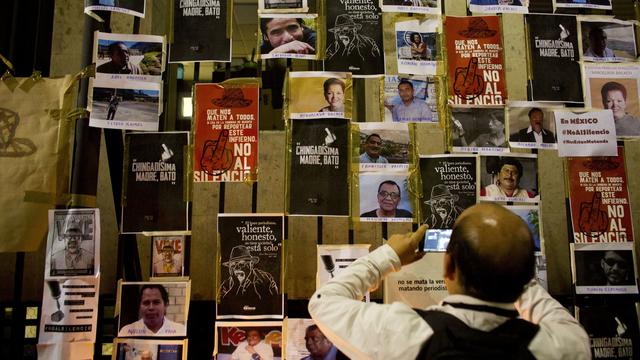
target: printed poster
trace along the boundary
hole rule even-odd
[[[236,318],[245,319],[272,318],[282,319],[284,298],[282,284],[284,221],[283,215],[269,214],[219,214],[218,219],[219,247],[221,255],[221,264],[217,267],[220,280],[216,313],[216,319]]]
[[[555,118],[553,111],[555,109],[561,108],[561,106],[544,103],[517,101],[509,101],[506,111],[510,147],[514,148],[543,149],[557,149]]]
[[[370,122],[366,123],[357,123],[352,126],[352,142],[355,147],[354,162],[359,164],[359,171],[377,171],[381,170],[394,171],[406,171],[409,169],[410,157],[413,151],[410,139],[410,133],[407,124],[381,123]]]
[[[531,14],[525,15],[528,37],[528,45],[531,73],[529,82],[531,99],[535,101],[545,101],[583,103],[580,69],[578,62],[578,31],[576,17],[572,15],[562,15]]]
[[[357,2],[347,1],[335,1],[327,2],[326,25],[327,32],[326,39],[326,46],[324,66],[326,71],[339,71],[350,72],[355,76],[384,74],[384,59],[382,33],[383,25],[379,0],[361,0]]]
[[[306,59],[313,60],[317,59],[319,53],[317,49],[318,44],[317,40],[318,18],[317,14],[274,14],[266,15],[262,14],[259,19],[260,23],[259,29],[260,55],[261,59],[284,58]]]
[[[542,237],[541,224],[540,209],[538,205],[506,205],[505,208],[512,212],[522,219],[526,224],[530,231],[534,242],[534,250],[537,253],[541,251],[542,247]]]
[[[124,282],[120,281],[118,285],[118,293],[116,314],[118,315],[118,337],[186,337],[187,324],[190,299],[190,281],[170,281]]]
[[[573,232],[573,239],[575,243],[621,242],[633,242],[633,222],[629,197],[623,147],[617,147],[618,156],[600,157],[572,157],[567,159],[570,208]]]
[[[505,117],[504,108],[476,107],[452,107],[450,108],[451,114],[451,133],[453,152],[467,152],[498,153],[509,152],[508,143],[508,138],[506,134]]]
[[[468,4],[469,10],[473,13],[488,13],[492,14],[499,13],[528,13],[529,0],[468,0]]]
[[[638,294],[632,242],[624,242],[620,243],[593,243],[571,244],[573,278],[575,282],[576,294]]]
[[[431,18],[423,21],[417,20],[409,20],[399,21],[395,23],[396,46],[396,50],[398,69],[398,73],[405,74],[428,75],[436,75],[437,44],[438,30],[440,23],[439,19]]]
[[[145,16],[145,0],[84,0],[84,12],[102,22],[104,21],[93,12],[95,11],[106,11],[117,12],[144,18]]]
[[[167,340],[155,339],[151,340],[145,339],[127,339],[115,338],[113,345],[113,360],[122,360],[137,359],[144,360],[148,359],[169,360],[187,360],[187,339],[183,340]]]
[[[384,85],[384,121],[389,122],[427,122],[438,123],[439,119],[435,78],[422,76],[394,76],[385,76]]]
[[[380,0],[382,11],[387,12],[413,13],[422,14],[434,14],[438,15],[442,13],[441,4],[442,0]]]
[[[90,120],[89,125],[93,127],[130,130],[149,131],[157,131],[159,124],[159,116],[162,112],[162,83],[158,82],[128,81],[95,78],[90,80],[89,101]]]
[[[126,81],[132,80],[137,81],[152,81],[161,82],[165,66],[164,60],[166,51],[165,44],[165,37],[161,36],[130,34],[119,34],[96,32],[95,37],[93,60],[96,64],[96,78]]]
[[[169,62],[184,62],[207,61],[231,62],[231,44],[230,27],[228,23],[229,17],[228,12],[231,8],[229,0],[203,1],[177,1],[173,2],[173,41],[170,47]]]
[[[283,327],[281,321],[249,321],[237,322],[217,321],[215,324],[215,345],[213,354],[217,360],[254,359],[267,359],[280,360],[284,358],[282,353],[283,343]],[[252,347],[258,357],[254,357],[246,348]]]
[[[331,119],[291,120],[291,151],[289,189],[289,213],[293,215],[324,215],[347,216],[349,212],[349,181],[348,174],[349,150],[348,146],[349,130],[349,119]]]
[[[415,191],[410,191],[411,184],[409,178],[409,173],[400,171],[378,171],[374,172],[359,172],[359,205],[360,221],[367,222],[412,222],[414,217],[414,209]]]
[[[308,0],[258,0],[258,9],[259,13],[286,12],[306,12],[309,10],[308,5]]]
[[[447,16],[444,25],[446,40],[449,84],[449,103],[460,105],[500,105],[505,104],[507,97],[506,83],[504,73],[504,65],[503,50],[501,38],[500,17],[496,16],[479,16],[457,17]]]
[[[351,74],[347,73],[315,72],[289,72],[288,77],[288,117],[292,119],[337,118],[351,118],[352,114],[352,81]]]
[[[151,273],[151,277],[178,277],[183,276],[185,271],[184,266],[186,254],[185,236],[154,236],[152,239],[152,252]]]
[[[317,261],[316,286],[316,290],[338,275],[352,263],[359,258],[368,255],[370,244],[356,244],[348,245],[344,245],[317,245],[317,252],[318,256]],[[369,301],[369,291],[365,295],[366,301]]]
[[[429,226],[429,230],[436,229],[451,229],[458,216],[467,208],[477,203],[477,157],[473,155],[433,155],[433,156],[420,156],[420,171],[422,186],[421,208],[422,212],[421,221]]]
[[[408,265],[403,266],[401,270],[388,275],[383,283],[384,299],[384,304],[390,304],[396,301],[402,302],[413,308],[425,309],[430,306],[439,304],[444,298],[448,296],[448,292],[443,275],[443,271],[444,253],[426,253],[422,259]]]
[[[537,160],[537,154],[517,153],[519,154],[502,154],[499,156],[480,156],[480,200],[485,201],[512,202],[540,202],[540,197],[538,183]]]
[[[64,210],[49,210],[49,230],[47,238],[47,255],[45,261],[45,278],[51,278],[79,276],[93,276],[98,275],[100,267],[100,214],[99,209],[68,209]]]
[[[606,306],[602,306],[580,307],[576,308],[576,317],[588,334],[593,358],[600,359],[636,359],[638,356],[640,338],[637,307],[638,303],[630,302],[611,303]]]
[[[195,101],[195,132],[193,166],[193,182],[240,182],[257,179],[258,141],[259,88],[257,83],[236,84],[232,83],[221,83],[219,84],[196,84],[194,93]]]
[[[616,154],[616,140],[613,116],[611,110],[606,110],[583,112],[564,111],[556,110],[554,115],[558,132],[558,156],[562,157],[571,156],[612,156]]]
[[[45,279],[40,322],[39,344],[52,344],[68,342],[95,342],[96,336],[96,327],[98,315],[98,306],[100,275],[96,276],[87,276],[68,278]]]
[[[613,17],[593,17],[583,16],[578,18],[581,32],[581,55],[583,60],[597,62],[631,62],[637,60],[636,38],[633,22],[614,19]]]
[[[132,233],[174,231],[188,231],[188,202],[185,196],[185,153],[189,145],[189,132],[161,132],[159,133],[125,133],[124,185],[123,190],[121,233]]]
[[[612,0],[553,0],[554,8],[573,8],[596,9],[603,9],[612,10]]]
[[[585,106],[599,109],[607,109],[612,110],[617,137],[640,137],[640,65],[632,64],[598,64],[584,63]]]

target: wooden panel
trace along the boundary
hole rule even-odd
[[[289,299],[307,299],[312,295],[315,290],[315,285],[317,249],[317,241],[316,237],[317,231],[317,217],[295,216],[288,217],[289,225],[287,244],[285,279],[286,287]]]
[[[505,73],[509,100],[527,100],[527,69],[526,58],[527,60],[524,20],[523,14],[502,14],[502,26],[504,55]]]
[[[217,218],[219,199],[219,184],[211,183],[195,183],[193,186],[193,195],[192,234],[190,254],[190,274],[192,282],[192,287],[191,294],[192,300],[215,300],[215,265],[218,257],[217,234]]]
[[[239,183],[225,183],[225,196],[224,213],[251,213],[252,207],[252,183]]]
[[[285,140],[286,136],[284,131],[261,131],[260,135],[258,168],[257,211],[260,212],[283,213],[285,208],[285,170],[286,166],[285,159]]]
[[[443,0],[444,11],[446,15],[455,16],[467,16],[467,4],[466,6],[467,1],[455,0]]]
[[[348,244],[349,240],[349,217],[324,217],[322,225],[322,244]]]
[[[416,149],[418,155],[442,154],[445,150],[445,142],[443,129],[434,124],[417,123],[415,129],[416,129],[415,133]]]
[[[538,164],[539,182],[541,197],[541,219],[544,243],[548,266],[548,280],[550,292],[557,295],[569,295],[571,281],[569,244],[567,224],[566,209],[566,199],[564,183],[563,159],[557,156],[557,151],[547,150],[540,150],[538,156]]]

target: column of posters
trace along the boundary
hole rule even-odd
[[[259,87],[257,83],[221,83],[219,84],[196,84],[194,93],[195,103],[195,123],[193,127],[195,131],[193,165],[193,182],[241,182],[247,180],[257,180],[258,134]]]

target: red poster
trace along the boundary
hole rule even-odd
[[[195,84],[195,133],[193,167],[194,172],[193,177],[194,182],[238,182],[257,179],[258,137],[259,88],[257,83],[223,83],[219,84]]]
[[[504,74],[503,49],[501,39],[500,22],[499,16],[479,16],[453,17],[447,16],[444,25],[446,39],[449,87],[449,103],[461,105],[501,105],[505,103],[507,98],[506,85]]]
[[[578,157],[568,158],[568,166],[571,214],[575,243],[626,242],[633,242],[632,218],[629,201],[626,173],[624,163],[624,151],[622,147],[618,147],[618,156],[604,157]]]

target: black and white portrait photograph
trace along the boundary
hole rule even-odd
[[[95,275],[99,272],[100,224],[99,209],[70,209],[66,210],[49,210],[49,231],[47,239],[47,253],[45,274],[49,277],[61,277]]]
[[[118,302],[120,306],[119,310],[118,337],[186,337],[186,330],[190,297],[190,281],[160,282],[153,282],[121,282],[118,291]]]
[[[500,107],[489,108],[473,107],[451,107],[451,120],[450,124],[454,151],[465,152],[504,152],[508,151],[508,139],[506,135],[506,129],[504,117],[504,108]]]
[[[598,243],[572,244],[572,265],[577,294],[637,294],[636,275],[633,252],[633,242],[621,242],[619,243]]]

